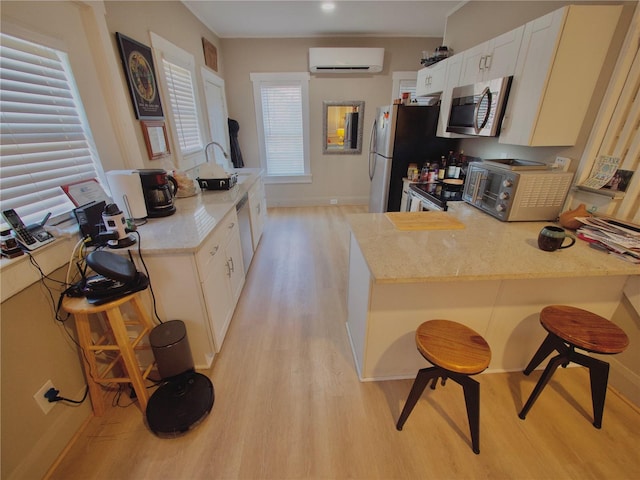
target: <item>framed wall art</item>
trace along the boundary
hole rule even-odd
[[[166,127],[164,121],[141,121],[144,139],[150,160],[154,160],[170,154],[170,150],[169,145]]]
[[[129,88],[135,112],[137,119],[162,120],[164,116],[160,98],[152,54],[150,48],[120,33],[116,32],[123,67]]]

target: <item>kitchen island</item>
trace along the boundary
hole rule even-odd
[[[462,202],[450,203],[448,214],[464,225],[463,229],[411,231],[399,231],[385,214],[357,214],[347,217],[351,232],[349,271],[347,328],[360,380],[379,380],[414,377],[417,370],[425,366],[425,361],[416,350],[414,338],[416,328],[424,321],[437,318],[455,320],[472,328],[484,336],[493,351],[488,372],[522,370],[546,335],[538,320],[538,312],[547,304],[571,304],[610,318],[620,302],[628,277],[640,275],[640,267],[589,247],[587,243],[580,240],[572,247],[552,252],[541,251],[537,246],[537,234],[543,226],[554,222],[524,222],[504,223]]]

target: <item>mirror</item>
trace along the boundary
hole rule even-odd
[[[323,101],[323,154],[359,154],[362,150],[362,144],[364,116],[364,101]]]

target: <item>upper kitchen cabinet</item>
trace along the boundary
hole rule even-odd
[[[436,95],[443,92],[446,83],[446,79],[448,59],[444,59],[428,67],[423,68],[417,72],[416,95],[419,96],[425,96]]]
[[[499,143],[530,146],[566,146],[575,144],[590,102],[622,10],[621,6],[590,5],[585,6],[570,5],[526,24],[518,57],[512,86],[499,139]]]
[[[513,75],[517,64],[519,51],[525,27],[522,26],[462,52],[462,65],[457,85],[461,86]]]

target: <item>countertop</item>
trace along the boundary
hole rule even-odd
[[[235,206],[250,189],[262,173],[260,169],[245,168],[237,171],[238,175],[238,183],[230,189],[225,191],[218,191],[204,190],[195,196],[175,199],[176,212],[171,216],[156,218],[149,218],[146,223],[137,228],[141,238],[140,247],[145,254],[192,253],[198,249],[221,221]],[[134,250],[138,248],[137,244],[129,248]]]
[[[640,275],[640,266],[630,263],[589,247],[587,243],[577,238],[574,246],[553,252],[542,251],[537,246],[537,235],[543,226],[555,222],[502,222],[463,202],[450,202],[448,213],[462,222],[466,228],[456,230],[401,231],[396,229],[385,214],[351,214],[347,218],[351,231],[363,254],[375,283],[398,283],[512,279],[556,278],[594,276]]]

